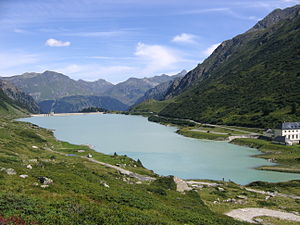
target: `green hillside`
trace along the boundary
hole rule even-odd
[[[157,113],[163,110],[169,103],[173,102],[173,100],[172,99],[163,101],[159,101],[151,99],[144,101],[141,103],[137,105],[130,110],[131,113]]]
[[[295,17],[282,20],[274,25],[263,29],[252,30],[229,41],[224,42],[211,57],[214,57],[221,52],[224,45],[230,45],[234,46],[222,53],[223,61],[215,66],[211,73],[197,81],[187,91],[175,98],[175,102],[170,104],[163,109],[159,114],[165,116],[171,117],[188,118],[198,121],[219,124],[246,126],[267,127],[274,127],[278,122],[285,121],[300,121],[300,115],[300,28],[300,16],[297,12]],[[197,68],[190,72],[197,73]],[[298,5],[295,9],[299,11]]]
[[[0,118],[10,118],[19,117],[28,113],[25,109],[23,109],[15,102],[6,96],[2,90],[0,88]]]

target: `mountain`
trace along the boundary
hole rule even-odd
[[[51,71],[46,71],[42,73],[27,73],[10,77],[2,77],[1,79],[9,81],[26,93],[30,95],[37,101],[52,100],[68,96],[81,95],[100,95],[113,86],[114,85],[103,80],[99,80],[94,82],[81,81],[83,80],[76,81],[63,74]]]
[[[234,56],[244,50],[243,49],[245,44],[249,44],[253,40],[261,39],[266,43],[267,39],[263,39],[263,35],[266,35],[272,31],[271,27],[274,25],[278,25],[278,22],[286,21],[290,20],[299,14],[299,5],[289,8],[283,10],[277,9],[272,12],[262,20],[258,22],[255,26],[245,33],[237,36],[230,40],[225,41],[214,51],[212,55],[207,58],[204,62],[191,71],[178,83],[174,82],[171,86],[166,95],[165,98],[171,98],[178,95],[190,87],[204,80],[213,74],[215,70],[219,68],[219,66],[230,61],[230,57]],[[265,30],[268,29],[269,31]]]
[[[33,113],[37,113],[39,112],[39,108],[38,106],[31,96],[27,95],[19,90],[8,82],[6,81],[1,81],[0,79],[0,112],[1,116],[5,116],[12,115],[19,116],[25,114],[29,112]]]
[[[30,95],[38,102],[42,102],[50,100],[56,100],[70,96],[86,96],[108,96],[118,100],[127,105],[132,105],[150,89],[162,83],[170,81],[174,79],[174,76],[163,75],[146,78],[130,78],[125,81],[115,85],[108,82],[102,79],[92,82],[81,80],[76,81],[63,74],[51,71],[46,71],[42,73],[27,73],[10,77],[2,77],[0,79],[8,81],[12,83],[26,93]],[[85,102],[85,99],[81,100]],[[112,108],[108,110],[113,110]]]
[[[152,88],[145,92],[145,94],[135,102],[135,106],[136,105],[146,100],[150,100],[151,99],[161,101],[159,100],[163,100],[166,95],[168,90],[169,90],[170,86],[174,84],[175,83],[179,83],[183,76],[184,77],[186,75],[187,71],[184,70],[179,73],[173,76],[172,75],[172,80],[169,80],[158,85],[153,88]]]
[[[178,83],[173,83],[165,96],[165,100],[173,98],[173,102],[165,107],[158,113],[163,116],[193,119],[197,121],[220,124],[265,127],[273,127],[281,121],[300,120],[300,49],[300,5],[283,10],[275,10],[251,29],[245,33],[223,42],[204,62],[191,71]]]
[[[106,109],[107,110],[124,111],[128,110],[128,106],[117,100],[113,98],[106,96],[70,96],[62,98],[55,100],[46,100],[39,103],[40,108],[42,113],[48,113],[52,112],[57,113],[71,113],[78,112],[86,108],[93,107]]]
[[[101,95],[105,93],[107,91],[114,86],[112,83],[108,82],[107,81],[103,79],[99,79],[96,81],[91,82],[82,80],[81,79],[76,82],[80,85],[78,86],[80,86],[86,90],[90,90],[94,95]]]
[[[130,78],[124,82],[120,83],[116,85],[106,93],[109,96],[115,97],[117,99],[128,105],[132,105],[136,103],[138,99],[142,98],[147,91],[159,85],[163,84],[162,86],[168,85],[165,83],[168,83],[181,76],[187,72],[184,70],[178,74],[171,76],[170,76],[164,74],[159,76],[155,76],[150,78],[144,78],[140,79],[136,78]]]

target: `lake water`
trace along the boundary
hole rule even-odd
[[[22,121],[30,122],[49,129],[55,129],[54,135],[59,139],[76,144],[89,144],[93,145],[95,150],[103,153],[112,154],[116,152],[142,161],[143,165],[161,175],[174,175],[183,178],[196,179],[231,180],[237,183],[244,184],[259,180],[273,182],[285,181],[293,179],[300,179],[300,174],[273,172],[256,170],[253,168],[263,165],[273,165],[266,160],[253,157],[252,156],[260,153],[258,150],[231,144],[224,142],[208,141],[189,138],[176,134],[176,128],[161,125],[156,123],[150,122],[146,118],[139,116],[132,116],[108,114],[102,115],[88,115],[72,116],[50,117],[35,117],[22,119]]]

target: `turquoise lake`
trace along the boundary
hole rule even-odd
[[[140,159],[145,167],[152,170],[161,175],[174,175],[182,178],[191,179],[231,180],[240,184],[246,184],[257,180],[273,182],[285,181],[295,179],[300,179],[300,174],[274,172],[255,170],[254,168],[264,165],[274,165],[266,160],[257,158],[250,156],[261,154],[258,150],[231,144],[224,142],[208,141],[189,138],[176,134],[176,128],[162,125],[156,123],[150,122],[146,118],[139,116],[132,116],[109,114],[102,115],[55,116],[51,117],[34,117],[22,119],[22,121],[30,122],[49,129],[55,129],[54,134],[58,139],[76,144],[89,144],[93,145],[95,150],[103,153],[110,154],[116,153],[128,156],[135,159]]]

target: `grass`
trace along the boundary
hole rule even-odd
[[[284,225],[299,225],[299,222],[292,221],[282,220],[277,218],[265,217],[256,217],[262,219],[263,219],[263,220],[265,224]]]
[[[196,131],[192,131],[191,129],[193,128],[185,127],[177,131],[177,133],[187,137],[195,138],[200,139],[215,140],[222,141],[226,140],[227,137],[229,137],[229,135],[217,134],[211,133],[207,133]]]
[[[219,182],[224,191],[220,191],[215,187],[205,187],[199,190],[200,195],[202,200],[207,204],[212,211],[219,213],[223,213],[228,212],[234,209],[245,208],[265,208],[290,212],[300,211],[300,207],[299,200],[297,200],[285,197],[272,197],[267,200],[265,199],[266,195],[251,192],[247,191],[244,187],[230,182]],[[287,182],[272,184],[263,182],[251,187],[251,188],[263,190],[283,192],[289,192],[289,194],[299,194],[299,189],[300,181],[291,181]],[[273,219],[268,219],[264,218],[265,221],[272,221],[272,225],[295,224],[294,222],[289,223],[289,221]],[[225,201],[229,199],[235,199],[240,201],[235,203]],[[237,196],[241,196],[240,195],[244,196],[248,199],[239,200]]]
[[[204,125],[202,126],[198,126],[197,129],[205,131],[213,132],[217,132],[222,133],[229,135],[238,135],[249,134],[249,132],[245,131],[246,132],[242,131],[232,130],[229,126],[228,128],[218,127]]]
[[[243,127],[233,126],[225,126],[224,124],[224,127],[228,127],[228,129],[235,129],[242,130],[248,133],[250,132],[251,133],[257,133],[262,134],[264,130],[260,128]]]
[[[162,178],[152,183],[147,182],[139,183],[136,179],[125,176],[110,168],[93,163],[79,156],[91,153],[95,159],[112,164],[126,164],[125,169],[134,170],[148,175],[157,176],[150,171],[140,166],[136,161],[124,156],[110,156],[95,152],[87,147],[58,141],[54,138],[52,132],[28,123],[0,119],[0,168],[13,168],[18,175],[9,175],[0,170],[0,221],[8,221],[12,224],[18,224],[10,221],[19,221],[20,225],[23,220],[27,224],[162,224],[200,224],[213,225],[218,224],[231,225],[246,224],[211,211],[203,202],[197,192],[191,191],[184,194],[175,191],[171,180]],[[54,181],[46,188],[41,187],[37,178],[44,175]],[[77,154],[74,156],[68,156],[49,151],[51,150],[68,154]],[[19,177],[20,174],[25,174],[29,177],[25,179]],[[84,153],[77,152],[85,149]],[[26,168],[30,164],[32,169]]]
[[[151,99],[149,100],[147,100],[139,104],[130,110],[131,113],[149,113],[149,112],[153,113],[157,113],[164,109],[167,105],[175,101],[173,99],[162,101],[158,101]]]

